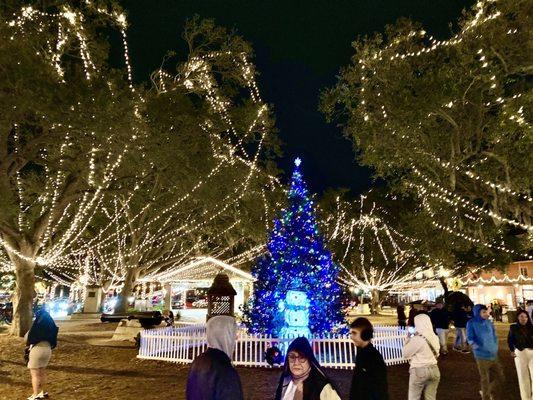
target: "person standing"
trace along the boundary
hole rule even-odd
[[[508,336],[508,343],[511,354],[514,358],[518,377],[520,392],[522,400],[529,400],[533,399],[533,325],[527,311],[522,310],[517,313],[517,322],[511,325]]]
[[[400,302],[397,307],[397,312],[398,326],[405,328],[407,324],[407,317],[405,313],[405,306],[403,302]]]
[[[435,335],[430,318],[427,314],[419,314],[414,319],[415,333],[407,336],[403,349],[404,357],[409,359],[410,367],[409,372],[410,376],[409,381],[409,385],[408,400],[421,400],[423,395],[424,400],[435,400],[440,379],[440,372],[437,364],[437,360],[439,353],[439,338]]]
[[[241,382],[238,374],[231,362],[236,340],[236,327],[235,318],[230,316],[220,315],[209,319],[206,325],[206,329],[208,348],[205,352],[195,358],[190,368],[187,380],[186,391],[186,400],[242,400],[243,396]]]
[[[504,398],[502,395],[502,386],[504,378],[503,371],[498,359],[498,341],[493,323],[489,319],[490,314],[486,306],[481,304],[476,304],[473,310],[473,318],[467,324],[467,341],[471,346],[480,376],[482,396],[482,400],[499,400]]]
[[[525,305],[527,307],[525,308],[531,320],[532,318],[533,320],[533,300],[528,300]]]
[[[30,370],[32,383],[33,393],[27,400],[43,399],[49,395],[45,390],[46,380],[46,368],[51,358],[52,351],[57,345],[57,340],[58,328],[49,313],[42,307],[36,314],[35,319],[26,336],[26,352],[30,352],[27,366]]]
[[[371,342],[374,332],[371,322],[367,318],[359,317],[350,324],[350,336],[357,348],[354,372],[352,380],[349,400],[389,400],[388,390],[386,365],[382,356]]]
[[[458,305],[452,316],[455,329],[455,339],[453,347],[453,350],[458,351],[465,353],[470,353],[467,342],[466,335],[466,326],[469,318],[467,312],[465,305]]]
[[[500,321],[502,320],[501,315],[502,317],[502,308],[497,300],[495,300],[492,306],[493,310],[494,320],[496,321]]]
[[[275,400],[340,400],[340,397],[319,364],[314,355],[309,341],[304,337],[299,337],[292,341],[288,348],[283,371],[279,381],[275,396]]]
[[[430,312],[430,316],[432,324],[439,339],[440,345],[440,353],[444,355],[448,354],[447,343],[449,328],[449,314],[442,301],[438,301],[436,304],[434,309]]]

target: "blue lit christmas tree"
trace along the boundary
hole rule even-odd
[[[252,273],[257,280],[254,285],[254,292],[250,301],[244,308],[244,321],[252,333],[267,333],[275,336],[308,335],[309,331],[315,334],[330,333],[337,325],[342,324],[344,320],[341,310],[340,296],[341,290],[336,280],[339,272],[339,267],[332,260],[330,252],[326,249],[318,230],[312,201],[309,197],[299,166],[302,160],[296,158],[288,199],[288,207],[282,210],[281,218],[274,221],[274,227],[267,245],[267,252],[252,269]]]

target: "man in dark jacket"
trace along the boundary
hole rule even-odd
[[[382,356],[371,342],[373,335],[373,327],[368,319],[360,317],[351,323],[350,328],[350,335],[352,340],[357,347],[356,360],[355,367],[350,390],[350,400],[389,400],[388,390],[386,366]]]
[[[243,400],[241,383],[238,374],[231,364],[231,358],[235,346],[236,336],[236,329],[235,318],[228,316],[216,316],[209,319],[206,329],[207,335],[208,349],[196,358],[191,365],[187,381],[186,396],[187,400]]]
[[[469,319],[466,308],[466,306],[462,305],[458,305],[452,315],[453,322],[455,327],[456,335],[454,343],[453,350],[458,351],[465,353],[469,353],[468,346],[466,339],[466,325]]]
[[[448,352],[447,345],[447,341],[449,329],[449,314],[442,301],[436,302],[436,304],[434,309],[430,312],[430,316],[433,327],[436,333],[439,338],[440,346],[440,350],[441,354],[446,355]]]

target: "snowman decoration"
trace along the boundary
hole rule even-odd
[[[302,336],[311,337],[311,332],[309,328],[309,312],[310,302],[305,292],[297,290],[289,290],[286,295],[284,300],[280,300],[278,307],[284,318],[284,324],[280,331],[279,335],[280,337],[291,338]]]

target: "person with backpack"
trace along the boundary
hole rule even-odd
[[[504,379],[503,371],[500,363],[498,359],[498,340],[493,323],[489,319],[490,315],[486,305],[476,304],[473,310],[473,318],[467,324],[467,338],[468,342],[471,346],[480,376],[481,384],[481,392],[483,400],[497,400],[504,399],[502,391],[502,386]]]
[[[350,325],[350,336],[357,348],[354,371],[350,391],[350,400],[388,400],[387,369],[383,357],[373,345],[371,341],[374,334],[374,330],[370,321],[367,318],[361,317],[354,320]]]
[[[49,394],[45,391],[46,379],[46,368],[51,358],[52,353],[52,349],[56,348],[57,344],[58,328],[47,310],[43,307],[35,314],[35,320],[26,335],[26,339],[25,358],[27,362],[27,366],[30,370],[32,383],[33,393],[27,400],[45,399]]]
[[[409,333],[404,343],[403,352],[405,358],[409,359],[410,367],[409,372],[410,376],[409,381],[408,400],[435,400],[440,379],[440,372],[437,364],[437,360],[440,346],[439,339],[434,332],[430,317],[426,314],[418,314],[414,319],[415,332],[413,334]]]

